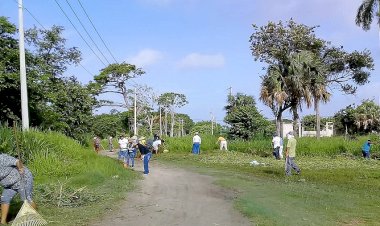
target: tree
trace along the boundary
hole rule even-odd
[[[158,104],[163,107],[164,107],[165,111],[165,115],[166,125],[167,125],[167,113],[169,112],[171,116],[171,127],[170,134],[171,138],[174,134],[175,116],[175,109],[183,106],[187,104],[188,102],[185,95],[177,93],[169,92],[170,93],[165,93],[161,94],[158,98]],[[166,127],[165,131],[167,135],[167,126],[164,126]]]
[[[231,138],[236,139],[242,139],[247,140],[252,139],[254,135],[259,133],[264,134],[268,132],[272,132],[270,127],[271,123],[263,117],[256,107],[256,103],[253,97],[238,92],[235,96],[231,95],[228,98],[228,102],[226,108],[225,106],[226,114],[224,120],[229,126],[228,134]]]
[[[45,110],[42,114],[44,120],[40,126],[41,128],[50,129],[64,133],[66,135],[74,138],[80,140],[84,139],[83,135],[88,133],[91,129],[92,110],[95,105],[96,101],[87,88],[87,87],[79,83],[75,77],[71,77],[57,80],[55,84],[56,92],[49,93],[47,98],[51,101],[45,108]]]
[[[191,133],[194,134],[195,132],[199,132],[201,134],[210,134],[211,136],[211,121],[199,121],[201,122],[196,122],[191,129]],[[225,128],[220,124],[219,123],[215,123],[214,126],[214,134],[218,134],[217,135],[221,134],[225,132]]]
[[[316,119],[315,115],[305,115],[302,120],[302,124],[303,128],[307,131],[312,131],[316,130],[317,125],[316,120]],[[335,121],[333,117],[323,117],[325,118],[320,118],[321,124],[323,129],[327,122],[333,122]]]
[[[111,136],[115,137],[119,134],[125,133],[126,134],[130,133],[129,128],[129,119],[134,117],[133,116],[132,112],[121,112],[113,111],[109,114],[107,114],[95,115],[92,121],[92,133],[99,136],[103,138],[108,138],[106,137]]]
[[[342,91],[349,94],[355,93],[357,85],[362,85],[369,81],[369,71],[373,69],[373,60],[370,55],[370,51],[365,50],[361,52],[357,51],[350,53],[343,50],[343,47],[339,48],[330,45],[330,43],[316,37],[315,32],[315,27],[309,27],[290,20],[285,26],[281,21],[278,23],[269,22],[268,25],[261,27],[253,26],[255,30],[250,39],[252,54],[255,59],[268,64],[266,69],[266,74],[262,78],[262,85],[260,94],[260,98],[265,104],[271,108],[276,118],[277,130],[280,134],[282,130],[281,126],[282,114],[285,110],[290,109],[293,115],[294,123],[298,120],[298,109],[302,110],[302,103],[306,103],[309,108],[313,100],[317,115],[319,115],[319,101],[327,101],[330,95],[327,91],[327,87],[338,88]]]
[[[118,103],[114,101],[108,100],[100,100],[100,106],[110,106],[128,108],[132,106],[130,95],[133,94],[127,86],[127,81],[142,75],[145,73],[142,69],[130,64],[124,62],[122,63],[117,63],[111,64],[105,68],[101,70],[100,74],[94,77],[95,83],[90,84],[98,89],[98,94],[111,93],[115,93],[121,95],[123,98],[124,103]]]
[[[366,133],[373,131],[379,131],[380,127],[380,106],[376,104],[373,100],[364,100],[361,105],[360,105],[355,109],[355,113],[354,115],[355,119],[355,123],[359,131]]]
[[[370,29],[370,25],[371,25],[374,18],[375,17],[377,18],[377,22],[380,26],[380,0],[363,0],[362,4],[359,6],[356,17],[356,24],[361,27],[366,31]],[[376,9],[378,10],[376,13]]]

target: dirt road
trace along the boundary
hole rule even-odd
[[[238,226],[253,225],[250,221],[242,216],[237,210],[233,209],[233,205],[231,196],[231,192],[225,191],[221,188],[213,184],[213,177],[207,176],[187,171],[183,169],[163,165],[153,160],[150,165],[150,174],[146,176],[139,183],[139,187],[136,191],[129,193],[127,199],[121,205],[120,209],[112,212],[99,222],[91,225],[96,226],[175,226]],[[136,171],[142,171],[142,162],[137,160]]]

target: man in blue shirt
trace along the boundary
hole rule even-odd
[[[362,153],[364,158],[369,159],[370,157],[370,152],[371,146],[372,144],[370,139],[368,139],[364,144],[362,147]]]

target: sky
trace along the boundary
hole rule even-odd
[[[360,87],[356,95],[344,95],[333,88],[330,102],[321,106],[321,115],[325,117],[330,116],[350,104],[357,103],[369,98],[380,102],[380,68],[377,64],[380,60],[380,47],[379,30],[375,22],[369,31],[364,31],[355,24],[356,11],[362,0],[106,0],[23,0],[24,6],[30,13],[24,11],[24,28],[35,26],[48,28],[55,24],[65,28],[64,36],[67,40],[67,46],[75,46],[81,50],[83,68],[79,66],[71,66],[65,75],[69,76],[74,75],[84,84],[88,83],[107,63],[80,25],[67,2],[71,5],[85,27],[105,57],[112,63],[113,59],[92,27],[79,3],[83,6],[110,51],[117,61],[135,64],[147,73],[133,82],[148,85],[157,93],[174,92],[185,94],[189,103],[176,111],[189,115],[195,121],[210,120],[213,115],[218,123],[222,123],[225,113],[224,108],[230,89],[234,95],[238,92],[254,96],[259,110],[269,119],[274,119],[271,110],[258,100],[263,64],[254,61],[250,49],[249,39],[253,31],[252,24],[263,26],[270,22],[286,21],[292,18],[297,22],[311,26],[320,25],[316,30],[317,36],[337,46],[343,46],[345,50],[350,51],[367,49],[371,51],[375,64],[375,70],[371,72],[370,83]],[[0,16],[6,16],[14,24],[18,24],[18,13],[17,0],[0,0]],[[62,12],[56,2],[60,5],[86,42],[82,38]],[[314,110],[304,108],[300,116],[312,114]],[[109,109],[102,108],[96,113],[106,113]],[[290,114],[286,112],[285,117],[291,118]],[[107,98],[118,99],[115,95]],[[95,55],[86,43],[95,51]],[[98,58],[103,59],[104,65]]]

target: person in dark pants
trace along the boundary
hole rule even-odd
[[[137,144],[137,148],[138,148],[141,154],[141,158],[143,159],[144,169],[144,175],[148,175],[149,173],[149,162],[151,158],[152,154],[148,147],[147,147],[141,143],[140,144],[140,139]]]
[[[364,158],[369,159],[370,159],[370,151],[372,143],[370,139],[369,139],[363,144],[362,149],[362,153]]]
[[[288,141],[286,151],[286,161],[285,172],[287,176],[290,176],[291,174],[291,169],[294,169],[298,175],[299,175],[301,171],[297,164],[295,163],[296,151],[296,147],[297,143],[296,139],[295,139],[292,131],[288,133]]]

